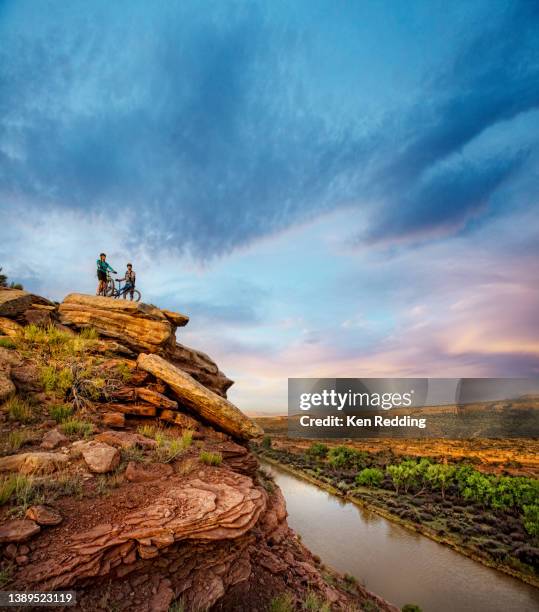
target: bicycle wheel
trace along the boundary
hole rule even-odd
[[[141,293],[137,290],[135,289],[133,292],[133,300],[137,302],[139,302],[141,298]]]
[[[105,295],[109,297],[110,297],[114,296],[115,290],[114,280],[110,279],[107,284],[105,291]]]

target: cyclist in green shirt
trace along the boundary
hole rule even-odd
[[[101,253],[99,258],[96,262],[97,266],[97,271],[98,283],[96,295],[98,295],[106,296],[107,276],[108,269],[116,275],[116,271],[106,261],[106,253]]]

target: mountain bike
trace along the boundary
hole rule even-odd
[[[114,279],[108,275],[107,279],[106,296],[111,297],[117,299],[125,297],[127,300],[127,294],[131,293],[131,289],[127,285],[122,286],[122,280]],[[139,302],[141,298],[141,293],[137,289],[133,289],[133,301]],[[116,288],[116,284],[118,285]]]

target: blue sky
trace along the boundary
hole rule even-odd
[[[0,266],[26,287],[58,299],[71,290],[93,292],[95,256],[104,249],[117,270],[132,260],[145,300],[190,314],[192,321],[178,339],[210,353],[237,383],[229,395],[243,410],[285,412],[287,376],[523,376],[539,374],[538,204],[539,186],[539,4],[532,2],[267,2],[222,0],[215,2],[0,2]]]

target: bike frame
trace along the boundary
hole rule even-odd
[[[125,284],[122,288],[122,282],[121,280],[113,279],[113,282],[118,284],[118,287],[114,289],[113,297],[122,296],[125,292],[125,294],[132,290]],[[133,285],[133,291],[135,287]]]

